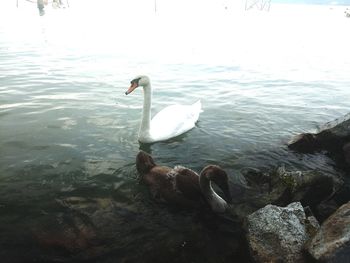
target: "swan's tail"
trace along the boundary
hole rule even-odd
[[[191,105],[194,107],[200,112],[202,112],[202,107],[201,100],[199,100],[193,104]]]
[[[202,105],[200,100],[198,100],[198,101],[191,105],[193,109],[192,111],[193,115],[193,118],[194,122],[198,122],[197,121],[199,117],[199,114],[203,111],[202,109]]]
[[[143,151],[141,151],[137,154],[136,161],[136,167],[140,175],[143,175],[147,173],[156,165],[153,159],[150,155]]]

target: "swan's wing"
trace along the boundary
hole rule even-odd
[[[200,101],[198,101],[192,105],[172,105],[165,108],[158,113],[154,116],[151,122],[151,137],[156,140],[165,140],[170,138],[175,137],[193,128],[199,117],[201,110],[201,105]]]
[[[197,201],[202,199],[202,195],[199,183],[199,177],[197,173],[190,169],[180,166],[176,166],[173,170],[173,172],[177,174],[176,175],[175,179],[176,189],[182,193],[186,198],[193,200],[197,200]]]
[[[164,202],[189,208],[199,207],[202,203],[198,201],[198,196],[197,199],[189,197],[186,191],[191,191],[191,189],[187,189],[183,187],[183,181],[181,177],[185,175],[182,169],[173,168],[175,169],[170,169],[163,167],[157,167],[153,168],[152,172],[154,172],[151,179],[150,188],[152,194],[155,199],[161,202]],[[159,169],[162,173],[157,173]],[[196,174],[192,170],[192,173]],[[199,180],[198,183],[199,186]]]

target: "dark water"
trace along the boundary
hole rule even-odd
[[[293,135],[306,131],[316,131],[320,125],[348,113],[350,106],[349,52],[350,38],[340,29],[349,29],[349,21],[326,9],[301,9],[301,20],[293,21],[293,15],[280,8],[265,14],[224,12],[218,7],[209,21],[206,8],[195,16],[189,11],[179,20],[169,6],[159,4],[157,16],[145,2],[134,11],[136,1],[117,8],[108,0],[101,6],[77,2],[64,10],[48,9],[45,16],[39,17],[37,10],[28,3],[17,9],[9,4],[3,4],[0,32],[0,255],[8,262],[39,262],[43,261],[74,262],[92,259],[98,262],[231,262],[236,259],[246,260],[240,232],[234,222],[208,214],[171,208],[153,202],[144,186],[138,184],[134,160],[140,148],[152,154],[157,162],[169,166],[180,164],[198,171],[208,164],[219,164],[229,173],[232,192],[237,196],[236,188],[244,183],[240,171],[248,166],[266,170],[284,165],[289,169],[315,169],[334,175],[333,162],[322,155],[297,155],[288,151],[285,144]],[[149,145],[138,144],[137,135],[142,104],[142,91],[137,91],[129,96],[123,95],[130,81],[137,74],[148,74],[151,78],[154,89],[153,108],[154,113],[172,102],[188,104],[201,98],[203,111],[195,128],[186,134],[168,141]],[[131,10],[135,12],[133,19],[128,19]],[[307,23],[310,13],[314,19]]]

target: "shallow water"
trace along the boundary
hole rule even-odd
[[[229,173],[231,187],[242,184],[241,169],[252,167],[267,170],[283,164],[289,169],[314,169],[333,174],[332,161],[322,155],[298,155],[287,151],[286,142],[296,134],[307,131],[314,132],[323,124],[350,112],[350,52],[349,19],[344,17],[341,8],[310,6],[272,6],[270,12],[242,11],[240,5],[214,4],[206,0],[199,11],[194,0],[183,10],[184,3],[175,4],[165,0],[159,1],[155,14],[153,1],[139,2],[135,0],[123,5],[111,1],[85,2],[78,0],[65,9],[47,8],[46,14],[40,17],[35,5],[22,1],[18,9],[9,1],[2,2],[0,21],[0,225],[2,250],[0,254],[11,262],[50,260],[77,261],[98,255],[100,262],[135,262],[164,259],[174,262],[226,262],[238,255],[229,252],[236,248],[237,229],[226,222],[219,222],[212,218],[201,220],[193,213],[173,210],[154,203],[142,185],[138,185],[134,159],[140,148],[152,154],[157,162],[169,166],[180,164],[198,171],[209,163],[219,164]],[[128,96],[124,95],[131,79],[138,74],[149,74],[154,88],[153,107],[154,112],[171,103],[190,104],[201,98],[203,109],[196,127],[187,133],[171,140],[150,145],[138,144],[137,135],[142,105],[142,91],[138,90]],[[58,236],[69,220],[78,220],[74,212],[96,218],[105,239],[93,252],[78,248],[67,253],[55,242],[56,250],[41,244],[49,236]]]

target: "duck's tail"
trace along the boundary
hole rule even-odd
[[[136,161],[136,168],[140,175],[143,175],[147,173],[156,165],[152,157],[147,153],[143,151],[141,151],[137,154]]]

